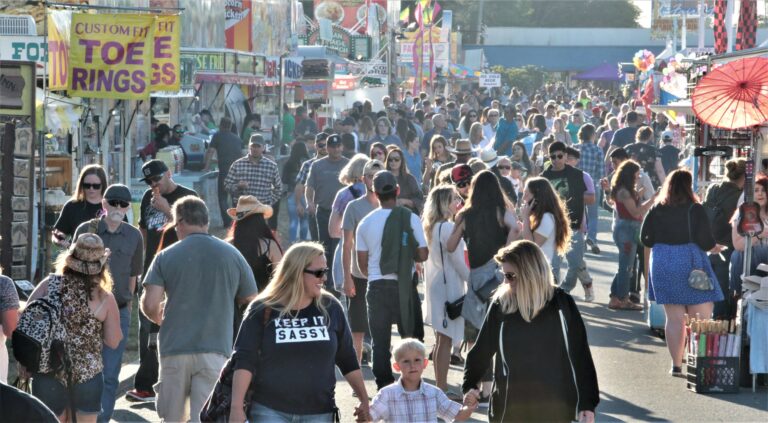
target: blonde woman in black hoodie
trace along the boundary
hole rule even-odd
[[[554,285],[552,271],[541,249],[533,241],[521,240],[501,249],[494,258],[502,267],[505,282],[497,290],[475,344],[467,356],[462,389],[466,396],[477,396],[475,389],[485,373],[494,355],[494,385],[489,412],[489,422],[569,421],[594,422],[594,411],[599,401],[599,388],[583,321],[572,297]]]

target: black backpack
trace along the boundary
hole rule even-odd
[[[65,369],[67,360],[65,347],[66,331],[63,320],[61,297],[57,286],[52,288],[60,277],[52,275],[49,281],[49,293],[44,297],[29,302],[20,317],[17,327],[12,335],[12,344],[14,356],[18,362],[31,372],[48,373],[57,373]]]
[[[708,189],[704,203],[703,203],[714,239],[721,244],[730,245],[731,233],[731,225],[730,221],[736,209],[737,202],[742,192],[734,183],[725,183],[715,184]]]

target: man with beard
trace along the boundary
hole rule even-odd
[[[136,289],[137,277],[143,272],[143,239],[140,231],[123,220],[131,204],[130,190],[125,185],[113,184],[106,189],[101,205],[107,213],[100,218],[84,222],[77,228],[73,239],[84,233],[95,233],[102,239],[104,246],[110,250],[108,267],[113,280],[112,291],[118,305],[121,329],[123,334],[122,340],[115,349],[103,345],[102,354],[104,383],[101,398],[102,411],[98,418],[101,423],[110,421],[114,407],[116,391],[119,383],[119,375],[131,320],[131,302]]]

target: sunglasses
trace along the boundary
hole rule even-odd
[[[499,115],[497,114],[489,114],[488,116],[489,118],[494,117],[499,117]]]
[[[471,118],[477,118],[477,115],[475,114],[474,114],[467,115]]]
[[[145,181],[147,185],[150,185],[154,183],[158,183],[162,178],[162,174],[161,176],[155,176],[146,178]]]
[[[501,170],[510,170],[511,168],[511,166],[496,166]]]
[[[112,207],[126,208],[129,207],[130,203],[122,200],[108,200],[107,203]]]
[[[391,157],[389,160],[393,162],[400,162],[401,160],[400,158],[396,157]]]
[[[100,183],[83,183],[82,186],[85,189],[101,190],[102,184]]]
[[[319,150],[320,149],[326,148],[326,144],[324,143],[320,144],[316,144],[316,146]]]
[[[457,183],[456,182],[456,187],[459,188],[464,188],[470,185],[471,181],[462,181]]]
[[[331,269],[327,268],[322,269],[313,270],[309,269],[305,269],[304,268],[303,273],[310,274],[319,279],[323,278],[329,271]]]
[[[182,130],[180,131],[175,131],[176,134],[184,134],[184,131]]]
[[[550,157],[553,160],[558,160],[563,158],[564,156],[564,154],[551,154]]]
[[[505,272],[504,275],[505,279],[511,281],[516,280],[517,276],[515,273],[511,272]]]

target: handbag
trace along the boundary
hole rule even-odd
[[[697,265],[696,257],[700,257],[702,252],[698,245],[694,244],[692,239],[691,222],[691,210],[693,207],[693,203],[688,210],[688,220],[689,242],[693,244],[691,254],[692,252],[693,260],[692,269],[688,278],[688,285],[695,290],[708,291],[713,290],[715,285],[707,273],[703,269],[704,265]]]
[[[229,358],[223,367],[211,393],[204,404],[200,412],[200,421],[204,423],[225,423],[229,421],[230,408],[232,403],[232,384],[235,370],[233,358]],[[254,390],[252,384],[247,388],[244,400],[244,408],[247,417],[252,400]],[[271,307],[265,305],[263,325],[265,328],[268,323],[271,312]],[[259,349],[258,354],[262,352]]]
[[[484,303],[488,303],[501,282],[497,276],[494,271],[494,275],[489,279],[478,289],[471,288],[476,296]]]
[[[463,295],[456,300],[452,301],[446,301],[444,305],[444,312],[450,320],[454,320],[461,316],[465,296]],[[447,282],[445,274],[446,268],[445,270],[443,251],[441,239],[442,222],[439,227],[438,236],[438,243],[440,247],[441,261],[443,271],[443,275],[444,285],[446,288],[446,298],[447,296]],[[447,322],[444,326],[447,326]]]

